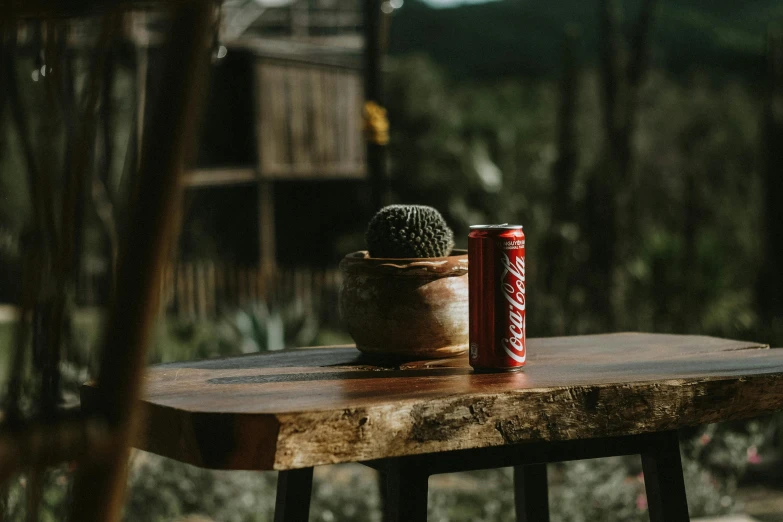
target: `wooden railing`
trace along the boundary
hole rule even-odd
[[[186,318],[214,318],[223,313],[249,306],[255,303],[263,303],[272,308],[293,303],[310,313],[316,314],[326,324],[338,324],[337,298],[342,280],[338,268],[293,268],[281,267],[267,273],[257,267],[210,261],[174,263],[166,267],[160,292],[163,313]],[[104,303],[109,293],[110,286],[105,266],[97,264],[83,268],[77,287],[77,302],[86,305],[99,305]]]

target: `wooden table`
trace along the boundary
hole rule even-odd
[[[146,374],[146,401],[149,429],[141,449],[205,468],[245,470],[280,470],[275,521],[307,521],[313,466],[358,461],[380,470],[386,478],[387,519],[405,521],[427,520],[427,479],[432,474],[515,465],[515,495],[518,521],[543,522],[548,520],[546,462],[641,453],[651,521],[656,522],[689,521],[681,466],[677,430],[682,427],[756,416],[783,409],[783,350],[769,350],[765,345],[706,337],[623,333],[607,335],[529,339],[527,365],[522,373],[474,374],[464,358],[384,366],[371,363],[350,346],[299,350],[153,366]],[[97,387],[85,386],[83,395],[86,405],[97,392]]]

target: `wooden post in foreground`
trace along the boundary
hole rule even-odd
[[[205,78],[208,73],[208,37],[214,5],[206,0],[195,0],[173,9],[174,23],[168,37],[165,74],[154,111],[150,116],[142,150],[138,188],[131,206],[128,232],[120,248],[115,299],[111,304],[100,356],[99,383],[102,391],[95,404],[95,413],[104,419],[115,438],[106,458],[81,466],[74,484],[73,503],[69,520],[76,522],[114,522],[120,519],[124,497],[128,448],[137,435],[140,421],[138,401],[146,349],[159,304],[158,294],[174,224],[175,210],[181,195],[181,175],[195,138],[200,104],[206,85]]]

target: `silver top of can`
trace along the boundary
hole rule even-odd
[[[505,223],[500,224],[490,224],[472,225],[468,228],[473,229],[502,229],[506,230],[515,229],[523,229],[523,225],[517,225]]]

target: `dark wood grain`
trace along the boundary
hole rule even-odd
[[[705,337],[624,333],[620,334],[528,340],[529,362],[522,373],[474,374],[464,358],[388,366],[367,360],[351,347],[311,349],[155,366],[146,375],[146,400],[149,422],[148,438],[138,444],[145,449],[195,465],[225,469],[291,469],[317,465],[539,441],[571,440],[639,434],[765,414],[783,408],[783,350],[770,350],[756,343]],[[85,399],[98,391],[86,386]]]

